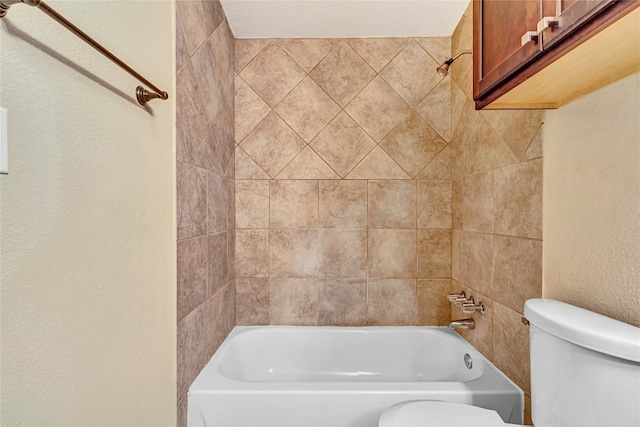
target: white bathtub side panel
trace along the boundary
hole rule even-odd
[[[189,427],[238,427],[242,426],[269,427],[376,427],[382,412],[390,406],[408,400],[414,400],[427,397],[409,393],[387,394],[345,394],[339,393],[327,394],[309,393],[284,395],[280,393],[265,394],[261,393],[249,396],[225,395],[199,395],[189,396]],[[449,395],[430,396],[437,399],[470,404],[474,401],[470,394],[465,396],[458,393]]]

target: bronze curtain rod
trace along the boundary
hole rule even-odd
[[[4,17],[12,5],[18,3],[23,3],[38,8],[67,29],[126,71],[142,83],[150,88],[155,92],[151,92],[141,86],[136,87],[136,98],[141,105],[145,105],[150,100],[157,98],[164,100],[168,99],[169,96],[167,92],[161,90],[154,85],[120,59],[89,36],[41,0],[0,0],[0,18]]]

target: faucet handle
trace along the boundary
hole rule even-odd
[[[485,308],[483,303],[481,302],[477,305],[473,302],[472,298],[471,303],[467,303],[462,305],[462,309],[463,313],[470,314],[472,314],[478,311],[483,315],[485,314]]]
[[[466,299],[466,295],[464,291],[461,291],[461,292],[457,294],[453,293],[452,294],[448,294],[447,297],[450,302],[454,302],[459,299]]]

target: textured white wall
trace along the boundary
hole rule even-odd
[[[221,0],[231,28],[236,38],[334,38],[357,37],[414,37],[451,36],[470,0],[272,0]]]
[[[9,109],[9,176],[0,176],[1,198],[1,384],[1,425],[83,426],[94,425],[171,425],[175,423],[175,234],[174,61],[175,42],[172,1],[53,1],[49,4],[170,94],[171,101],[151,101],[149,112],[136,104],[134,93],[136,81],[37,9],[20,4],[13,6],[0,26],[1,66],[0,106]]]
[[[640,299],[640,72],[573,102],[559,109],[546,111],[544,130],[544,187],[543,218],[544,223],[543,272],[543,296],[571,303],[640,327],[640,311],[637,306]]]

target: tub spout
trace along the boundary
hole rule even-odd
[[[473,319],[469,318],[468,319],[464,319],[452,321],[449,326],[449,328],[454,329],[458,328],[461,329],[474,329],[475,327],[475,322]]]

